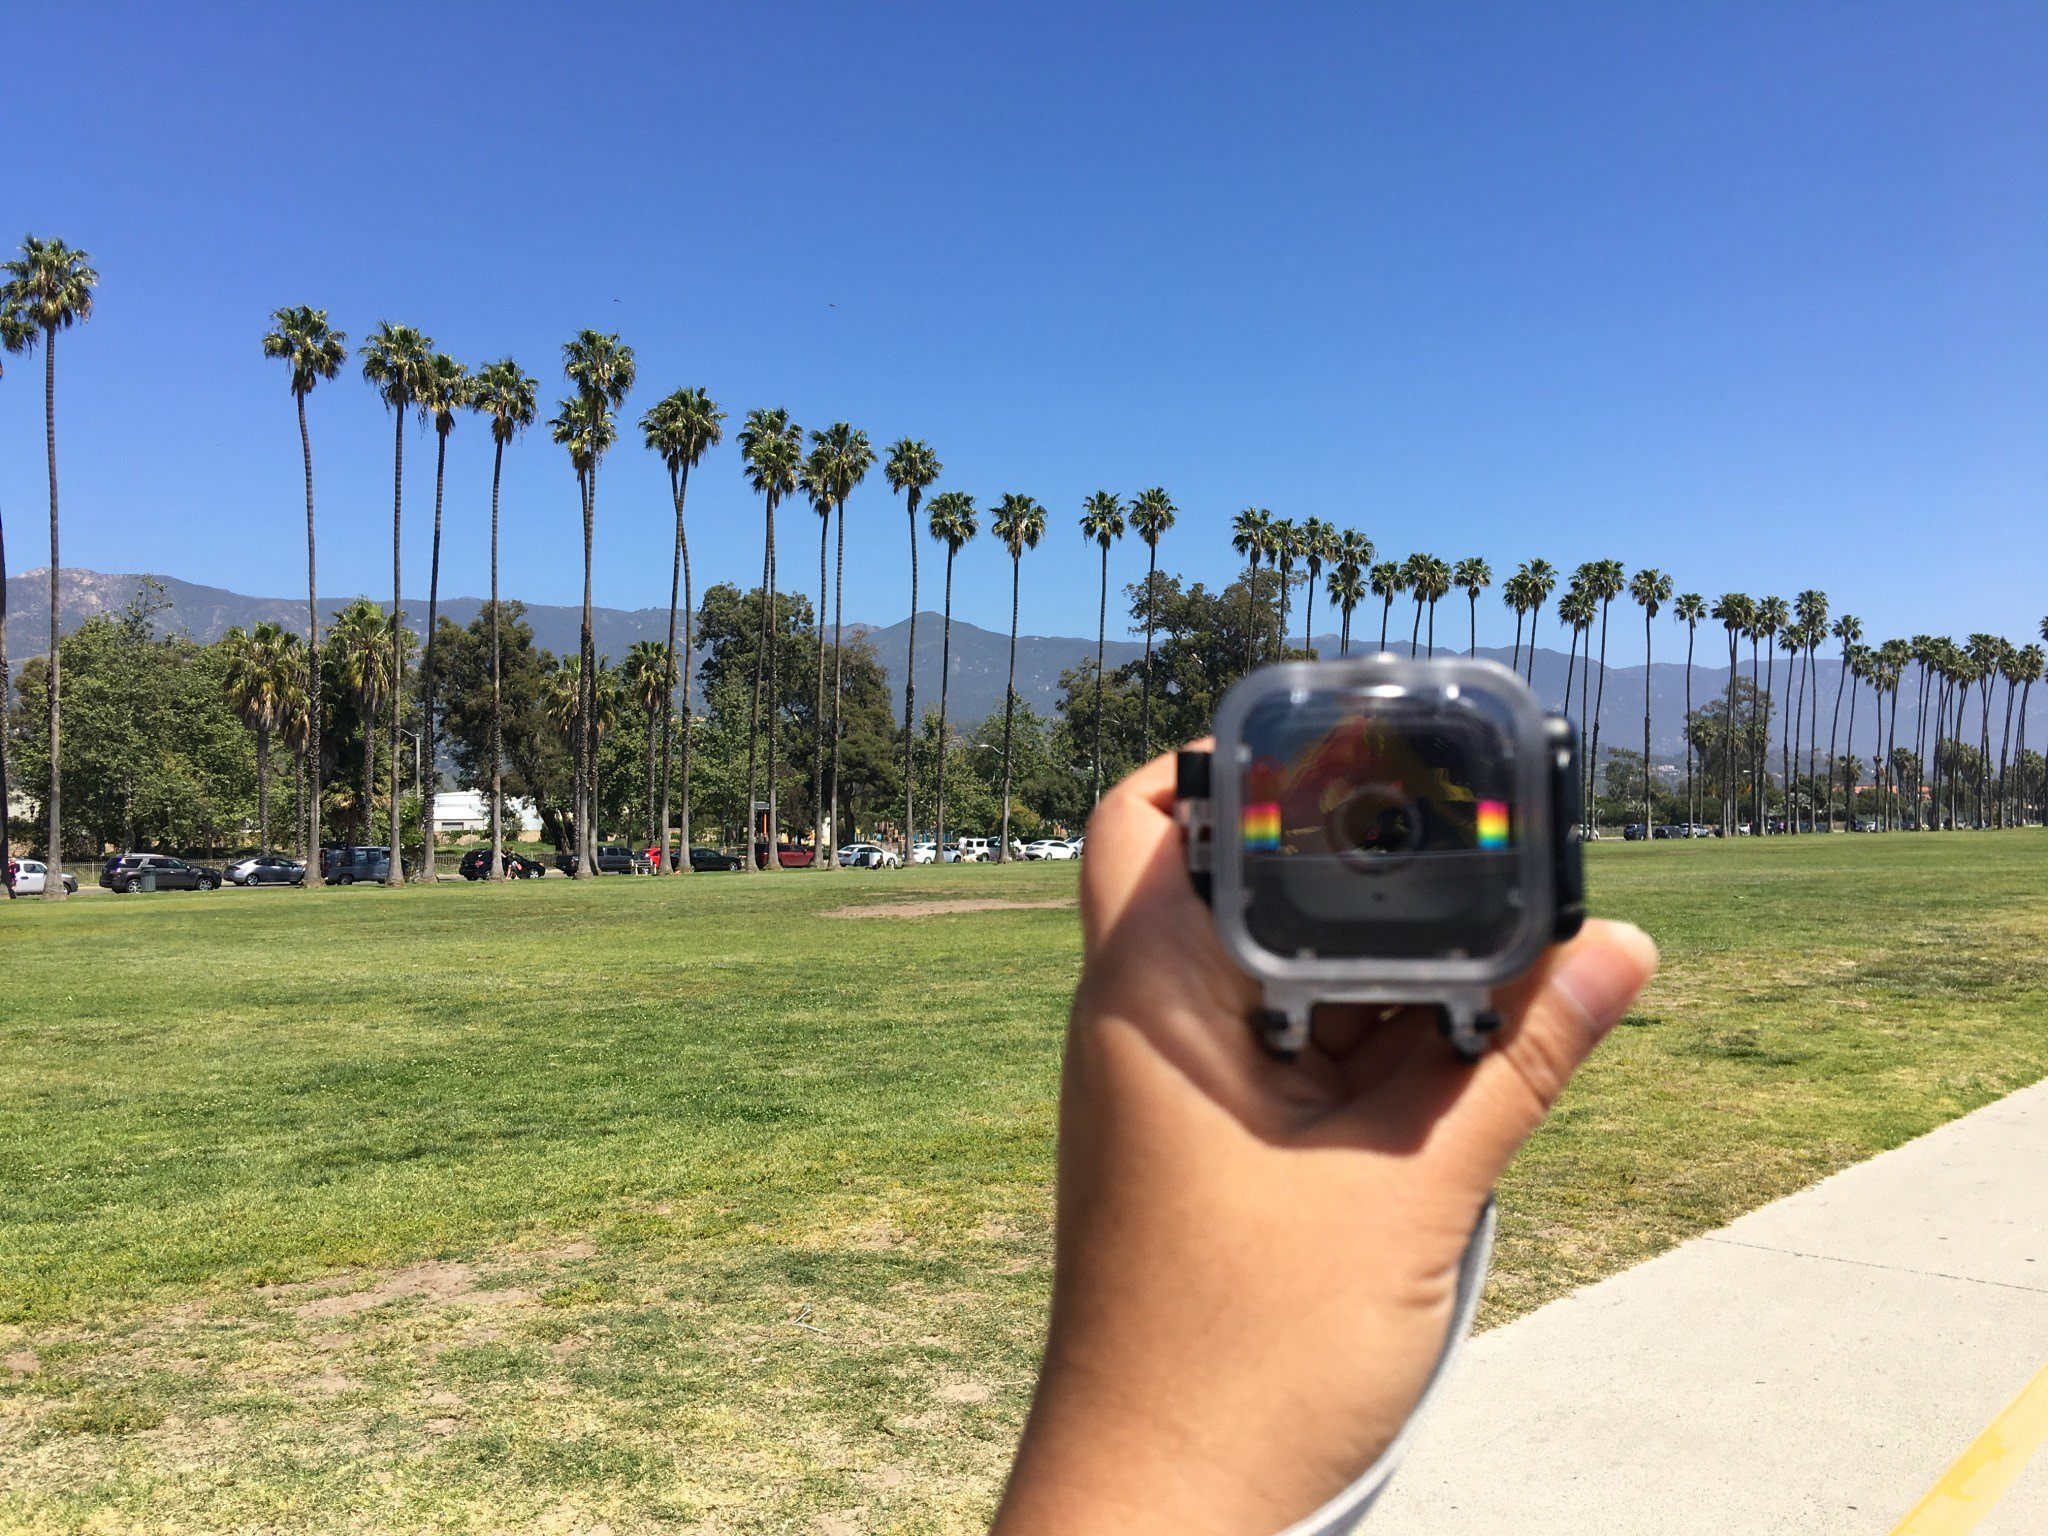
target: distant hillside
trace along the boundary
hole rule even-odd
[[[296,632],[303,631],[303,599],[250,596],[158,575],[171,606],[162,622],[201,641],[214,641],[230,627],[272,621]],[[1001,708],[1008,636],[955,618],[952,640],[950,698],[954,718],[969,723]],[[1661,659],[1650,670],[1653,755],[1675,759],[1681,751],[1685,694],[1684,639],[1675,626],[1662,626],[1658,636]],[[1061,672],[1093,656],[1093,637],[1032,636],[1018,638],[1018,695],[1038,711],[1052,710]],[[66,568],[60,586],[60,628],[67,633],[95,614],[117,611],[131,599],[139,576]],[[33,570],[8,579],[7,651],[14,663],[43,652],[47,633],[46,572]],[[1641,745],[1643,667],[1610,666],[1602,724],[1602,747]],[[597,646],[605,655],[621,657],[636,640],[666,638],[667,610],[599,608],[593,612]],[[566,605],[529,605],[526,612],[539,644],[559,654],[574,652],[581,610]],[[909,624],[900,620],[885,626],[849,625],[873,646],[900,700]],[[941,618],[934,612],[919,613],[917,687],[920,700],[937,703]],[[1702,630],[1692,682],[1695,707],[1726,686],[1726,669],[1705,664],[1726,647],[1718,631]],[[1561,703],[1569,662],[1567,655],[1544,646],[1537,651],[1532,683],[1552,708]],[[2030,745],[2048,744],[2048,688],[2035,689],[2027,730]],[[1823,739],[1839,673],[1839,662],[1823,657],[1818,665]],[[439,609],[457,624],[468,624],[483,608],[478,597],[444,598]],[[1111,640],[1105,653],[1112,668],[1141,655],[1139,642]],[[1324,655],[1336,654],[1335,634],[1323,634],[1315,642]],[[1507,662],[1507,650],[1482,647],[1479,654]],[[1857,722],[1866,733],[1870,717],[1867,695]],[[323,613],[340,608],[347,598],[323,599]],[[408,611],[424,611],[424,598],[405,601]],[[1868,734],[1859,737],[1860,755],[1868,756]],[[1372,633],[1361,614],[1359,635]]]

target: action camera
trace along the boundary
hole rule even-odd
[[[1229,954],[1263,987],[1260,1037],[1275,1055],[1293,1056],[1308,1042],[1313,1008],[1322,1003],[1422,1004],[1437,1007],[1443,1030],[1463,1056],[1479,1056],[1497,1025],[1489,994],[1522,974],[1546,946],[1574,935],[1584,917],[1578,766],[1574,732],[1564,719],[1546,714],[1518,675],[1494,662],[1474,659],[1413,660],[1381,654],[1366,658],[1273,665],[1249,674],[1226,693],[1215,716],[1213,753],[1182,753],[1177,790],[1191,869]]]

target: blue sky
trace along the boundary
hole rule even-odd
[[[888,6],[64,7],[65,46],[12,73],[0,110],[14,223],[86,247],[104,274],[97,317],[59,343],[66,561],[279,594],[303,589],[299,453],[283,372],[257,346],[272,306],[310,301],[358,338],[383,317],[415,324],[469,363],[511,353],[559,394],[559,344],[583,325],[622,332],[642,365],[637,411],[676,385],[702,384],[738,418],[756,404],[933,442],[956,489],[1034,494],[1052,514],[1047,544],[1028,558],[1023,628],[1083,634],[1094,625],[1094,566],[1075,526],[1084,494],[1164,483],[1183,510],[1162,563],[1211,582],[1228,576],[1227,520],[1247,503],[1361,528],[1386,552],[1655,564],[1698,591],[1825,589],[1883,635],[1988,628],[2028,637],[2048,603],[2048,93],[2048,10],[2036,4]],[[313,397],[325,592],[389,591],[390,425],[354,368]],[[568,602],[580,591],[576,497],[565,458],[536,431],[507,458],[505,587],[512,596]],[[666,601],[668,505],[659,466],[630,443],[607,464],[600,507],[598,599],[630,607]],[[44,563],[39,365],[13,360],[0,387],[0,497],[15,571]],[[759,572],[759,516],[729,439],[697,475],[690,508],[699,581]],[[848,615],[887,623],[908,600],[903,510],[876,476],[852,502]],[[488,438],[466,423],[451,443],[445,593],[484,590]],[[996,628],[1007,622],[1007,565],[988,541],[962,556],[958,610]],[[432,438],[415,434],[407,451],[407,589],[425,590]],[[788,515],[782,569],[802,580],[817,523],[801,506]],[[1490,598],[1481,637],[1505,642],[1512,624]],[[1113,557],[1119,579],[1143,569],[1135,542]]]

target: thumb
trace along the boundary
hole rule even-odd
[[[1631,924],[1595,921],[1496,998],[1504,1022],[1497,1045],[1472,1070],[1472,1080],[1445,1116],[1446,1143],[1475,1161],[1489,1184],[1540,1123],[1586,1057],[1624,1015],[1659,964],[1658,949],[1646,933]]]

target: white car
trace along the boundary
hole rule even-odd
[[[914,865],[932,864],[939,861],[937,843],[931,839],[921,839],[913,845],[910,862]]]
[[[962,837],[946,850],[945,863],[961,862],[974,863],[991,861],[994,844],[989,838]]]
[[[1064,839],[1043,838],[1024,845],[1023,855],[1026,860],[1071,860],[1077,857],[1076,851],[1072,844]]]
[[[837,856],[842,867],[883,869],[890,868],[900,868],[901,861],[897,854],[879,845],[871,843],[852,843],[839,849]]]
[[[48,873],[46,864],[39,860],[23,859],[13,863],[13,887],[17,896],[43,895],[46,890]],[[76,893],[79,885],[73,875],[66,873],[62,875],[62,887],[68,893]]]

